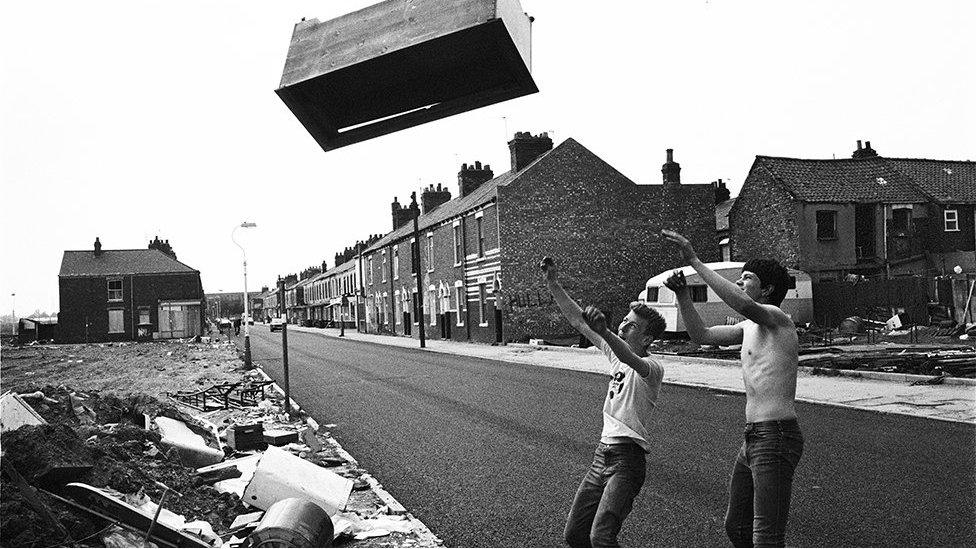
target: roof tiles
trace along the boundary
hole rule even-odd
[[[104,250],[97,256],[93,250],[68,250],[64,252],[62,263],[59,275],[63,277],[82,276],[99,276],[145,274],[192,273],[199,272],[157,249],[131,249],[127,250]]]
[[[763,156],[756,156],[756,162],[771,173],[796,199],[808,202],[856,202],[915,203],[934,201],[942,203],[976,203],[976,162],[875,157],[859,159],[803,159]]]

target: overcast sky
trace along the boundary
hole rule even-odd
[[[248,253],[250,290],[273,284],[277,276],[317,264],[368,235],[391,230],[390,202],[429,184],[446,183],[456,196],[456,175],[461,162],[483,161],[498,174],[510,169],[506,142],[515,131],[549,132],[557,143],[571,136],[639,184],[659,184],[665,148],[673,148],[686,184],[726,179],[736,194],[756,154],[814,158],[849,157],[857,139],[867,139],[882,156],[976,160],[975,2],[745,2],[736,0],[610,1],[521,0],[524,11],[533,16],[533,67],[538,93],[327,153],[323,152],[275,94],[294,24],[304,17],[326,20],[374,3],[369,1],[287,2],[196,1],[112,2],[0,2],[0,182],[2,186],[2,291],[0,309],[9,315],[15,292],[17,313],[58,309],[58,274],[63,250],[89,249],[97,235],[106,249],[144,248],[155,235],[169,240],[180,260],[201,271],[206,292],[242,290],[241,253],[231,240],[232,229],[246,219],[259,226],[237,232]]]

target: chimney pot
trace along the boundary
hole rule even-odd
[[[865,144],[865,148],[867,149],[871,149],[871,143],[870,141],[866,141]]]
[[[857,140],[857,150],[861,150],[862,148],[862,142],[861,140]]]
[[[673,162],[673,149],[668,148],[670,149],[666,149],[666,161],[669,162]]]

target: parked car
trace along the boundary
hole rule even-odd
[[[278,331],[282,330],[286,322],[284,318],[280,317],[275,318],[271,319],[270,326],[270,332]]]

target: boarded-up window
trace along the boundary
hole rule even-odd
[[[124,333],[124,313],[122,309],[112,309],[108,311],[108,333]]]
[[[836,224],[837,212],[833,210],[820,210],[816,212],[817,230],[817,236],[818,240],[832,240],[837,238],[837,229]]]
[[[907,208],[892,209],[892,230],[895,236],[907,236],[910,232],[912,209]]]

